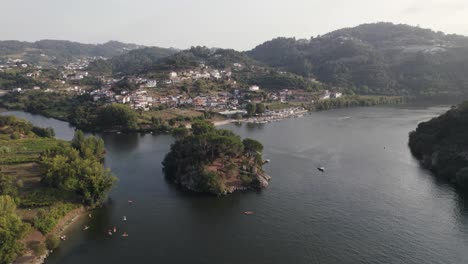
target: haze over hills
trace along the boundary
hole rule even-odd
[[[135,49],[142,48],[143,46],[135,44],[129,44],[116,41],[111,41],[101,44],[86,44],[63,40],[42,40],[34,42],[23,42],[12,40],[8,40],[6,41],[0,41],[0,58],[5,58],[22,59],[28,62],[34,63],[53,64],[57,65],[63,63],[82,57],[112,57],[124,54]]]
[[[308,39],[278,38],[268,41],[247,52],[239,52],[234,50],[212,49],[197,47],[185,51],[155,47],[146,47],[133,44],[127,44],[113,41],[97,45],[63,41],[44,40],[32,43],[15,41],[0,41],[0,57],[20,57],[28,61],[42,61],[46,55],[54,64],[82,56],[99,56],[112,58],[108,61],[100,60],[90,64],[90,71],[116,75],[144,75],[196,67],[202,62],[216,68],[227,68],[236,63],[267,68],[274,68],[278,71],[290,72],[311,79],[315,79],[325,84],[361,94],[402,95],[417,96],[456,96],[468,94],[468,37],[457,35],[447,35],[443,33],[406,25],[397,25],[390,23],[375,23],[337,30],[324,35]]]

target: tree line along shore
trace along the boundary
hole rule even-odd
[[[300,108],[306,111],[320,111],[339,108],[362,107],[379,105],[398,104],[406,102],[406,98],[397,96],[371,96],[347,95],[335,99],[321,100],[311,103],[248,103],[244,112],[240,111],[230,116],[224,116],[217,112],[201,110],[196,110],[189,108],[167,108],[159,110],[141,111],[131,109],[128,105],[115,103],[93,102],[85,95],[79,96],[53,92],[47,93],[31,91],[20,93],[8,93],[0,98],[0,107],[10,110],[21,110],[35,114],[39,114],[68,122],[81,130],[93,132],[152,132],[156,133],[169,132],[174,128],[185,127],[196,121],[205,120],[216,122],[232,119],[248,122],[250,118],[261,118],[266,119],[274,117],[277,111]]]

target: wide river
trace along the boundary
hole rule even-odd
[[[264,167],[272,177],[271,185],[263,191],[239,193],[220,198],[184,192],[165,181],[160,164],[174,139],[168,135],[136,134],[103,134],[108,152],[105,165],[120,179],[104,207],[94,212],[91,219],[87,217],[67,231],[68,239],[45,263],[83,264],[124,263],[257,263],[324,263],[370,263],[459,264],[468,263],[468,195],[458,192],[449,184],[437,180],[413,158],[407,146],[408,134],[417,124],[445,111],[446,107],[374,107],[336,110],[316,113],[301,118],[260,125],[227,125],[223,127],[241,135],[260,140],[265,146],[264,157],[272,162]],[[58,138],[70,140],[74,130],[64,122],[19,112],[12,112],[39,125],[54,127]],[[105,233],[113,226],[117,226],[118,234],[111,237]],[[246,210],[255,211],[254,215],[243,215]],[[318,166],[327,168],[323,174],[317,170]],[[120,237],[121,232],[128,232],[129,238]],[[90,230],[81,231],[83,225],[90,225]],[[128,204],[128,199],[134,200],[133,206]],[[121,221],[123,216],[127,216],[128,222]]]

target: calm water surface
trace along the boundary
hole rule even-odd
[[[48,259],[47,263],[87,264],[118,263],[369,263],[436,263],[441,264],[468,263],[468,197],[454,190],[449,184],[438,181],[429,173],[421,168],[411,155],[407,146],[408,134],[418,123],[444,112],[447,108],[374,107],[337,110],[312,114],[303,118],[262,125],[228,125],[223,127],[244,136],[260,140],[265,146],[264,157],[273,161],[264,168],[273,178],[269,187],[261,192],[238,193],[220,198],[183,192],[166,182],[161,171],[161,162],[173,141],[172,136],[145,134],[103,134],[108,152],[106,163],[120,180],[111,193],[109,202],[101,209],[93,212],[93,219],[85,219],[68,231],[68,240]],[[74,130],[63,122],[19,112],[13,113],[40,125],[54,127],[59,138],[70,140]],[[106,236],[107,229],[117,225],[118,233],[129,232],[128,238]],[[242,215],[245,210],[255,211],[255,215],[249,216]],[[324,174],[317,171],[318,165],[327,168]],[[84,224],[91,226],[88,231],[80,231]],[[126,223],[120,221],[124,215],[129,219]],[[134,205],[128,205],[127,199],[133,199]]]

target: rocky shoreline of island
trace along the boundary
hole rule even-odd
[[[237,191],[251,189],[261,189],[267,187],[271,177],[262,169],[265,162],[262,157],[263,145],[259,142],[253,139],[242,139],[229,130],[216,129],[214,125],[207,121],[199,121],[193,123],[190,129],[185,128],[181,128],[176,131],[175,136],[177,140],[171,147],[163,162],[163,170],[167,179],[187,190],[204,193],[208,193],[216,195],[225,195]]]

